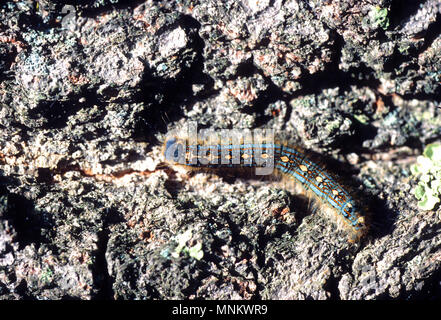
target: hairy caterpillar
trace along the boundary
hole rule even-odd
[[[282,143],[271,143],[263,141],[258,143],[248,142],[221,144],[207,144],[202,141],[191,141],[174,137],[167,140],[164,145],[164,154],[166,162],[177,163],[195,169],[221,170],[229,168],[261,168],[265,174],[279,175],[283,178],[285,177],[299,183],[311,194],[318,198],[321,202],[326,204],[332,213],[338,226],[348,231],[348,241],[355,242],[361,239],[367,232],[368,228],[366,218],[362,214],[359,206],[353,196],[338,182],[336,178],[311,160],[302,149]]]

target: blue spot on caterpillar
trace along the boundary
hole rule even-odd
[[[196,169],[206,168],[215,169],[245,167],[252,168],[270,164],[283,176],[290,178],[300,183],[304,189],[308,190],[331,208],[336,218],[337,225],[349,232],[348,242],[355,242],[359,240],[366,234],[368,229],[366,217],[361,214],[361,210],[356,201],[344,187],[330,174],[311,160],[300,148],[292,147],[282,143],[252,143],[203,145],[202,143],[188,144],[186,139],[180,139],[175,137],[167,140],[164,145],[164,155],[167,162],[176,163]]]

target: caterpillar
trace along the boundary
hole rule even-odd
[[[366,235],[368,230],[367,217],[361,213],[361,208],[355,199],[341,183],[331,174],[310,159],[302,148],[291,146],[285,143],[275,142],[246,142],[222,144],[207,144],[202,141],[191,141],[187,139],[172,137],[165,141],[163,151],[166,162],[183,165],[194,170],[204,169],[209,170],[223,170],[229,168],[255,168],[263,170],[259,175],[271,173],[271,175],[285,177],[299,183],[303,188],[322,203],[326,204],[329,210],[335,218],[334,220],[339,227],[348,231],[348,241],[352,243],[356,242]]]

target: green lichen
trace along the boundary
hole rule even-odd
[[[422,156],[417,157],[417,163],[411,166],[411,171],[413,175],[419,175],[419,184],[414,188],[413,193],[418,200],[419,200],[418,205],[422,210],[431,210],[440,202],[441,190],[441,143],[434,143],[427,145]]]
[[[355,113],[354,117],[357,121],[364,125],[368,124],[369,120],[369,117],[363,114],[358,115],[356,114]]]
[[[409,49],[411,48],[409,44],[405,43],[406,44],[400,44],[398,48],[398,51],[402,54],[404,55],[408,55],[409,53]]]
[[[378,27],[380,27],[384,30],[387,30],[390,24],[390,21],[388,16],[389,12],[390,11],[386,8],[382,8],[378,6],[374,7],[373,7],[369,15],[373,24]]]
[[[341,125],[341,123],[339,121],[335,120],[336,121],[331,121],[326,124],[326,128],[328,132],[332,132],[331,133],[336,131]]]
[[[42,274],[40,278],[40,279],[42,282],[47,284],[51,282],[53,277],[53,270],[49,267],[48,266]]]
[[[180,255],[182,253],[197,260],[198,260],[202,259],[204,254],[202,248],[202,243],[198,242],[192,246],[188,246],[187,244],[192,237],[192,230],[188,230],[182,234],[177,235],[175,238],[176,242],[177,242],[177,246],[174,251],[171,255],[175,258],[178,258]]]

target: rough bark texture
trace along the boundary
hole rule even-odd
[[[418,179],[410,175],[409,167],[426,144],[441,138],[441,22],[439,1],[383,0],[274,0],[128,1],[108,0],[60,2],[53,0],[6,2],[0,11],[0,299],[108,298],[113,299],[414,299],[441,298],[441,225],[439,211],[420,211],[411,192]],[[354,185],[372,216],[372,227],[367,239],[357,244],[348,243],[346,235],[305,198],[271,183],[203,173],[191,174],[162,164],[161,145],[166,133],[191,121],[211,128],[274,128],[282,138],[305,146],[320,154],[330,169]],[[195,249],[203,257],[188,253]]]

